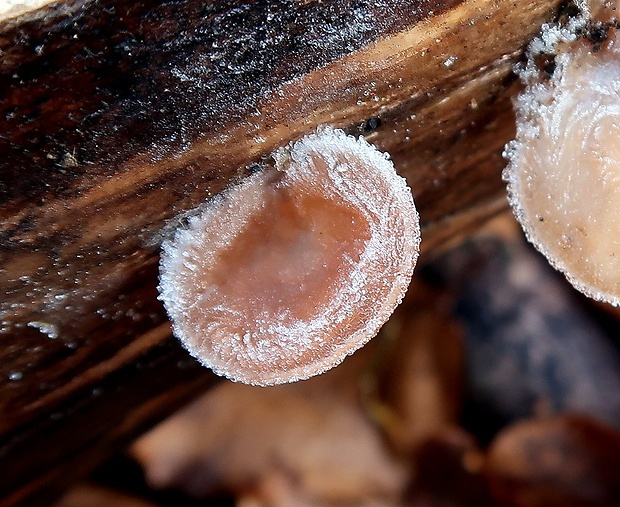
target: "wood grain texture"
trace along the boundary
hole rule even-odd
[[[514,133],[511,98],[518,88],[510,71],[528,42],[560,6],[558,0],[445,0],[380,2],[358,0],[247,2],[68,0],[0,23],[0,287],[4,296],[0,304],[0,467],[6,471],[0,478],[0,505],[38,505],[148,424],[214,381],[174,341],[156,293],[159,244],[203,201],[238,180],[276,148],[326,123],[362,135],[387,152],[412,188],[423,223],[423,244],[426,252],[504,207],[501,148]]]

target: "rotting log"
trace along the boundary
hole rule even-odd
[[[504,208],[501,150],[513,133],[511,99],[518,87],[510,70],[542,23],[556,15],[560,0],[395,0],[390,3],[352,0],[244,2],[240,1],[64,0],[0,19],[0,289],[0,481],[0,505],[44,505],[70,483],[156,420],[215,381],[176,344],[156,296],[158,245],[201,202],[242,177],[274,149],[326,123],[361,135],[390,153],[397,169],[411,185],[422,218],[424,251],[429,252],[445,239],[471,231],[481,220]]]

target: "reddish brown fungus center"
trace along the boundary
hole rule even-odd
[[[348,276],[354,264],[358,261],[370,236],[369,224],[361,213],[349,206],[342,205],[315,193],[301,195],[291,192],[286,183],[282,182],[268,186],[263,208],[252,217],[245,228],[219,256],[217,265],[211,273],[213,283],[222,289],[219,293],[226,296],[227,303],[242,308],[250,316],[287,314],[296,319],[307,319],[315,313],[316,309],[326,305],[330,286],[335,285],[340,278]],[[302,302],[292,306],[293,301]]]

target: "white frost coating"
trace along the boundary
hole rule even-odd
[[[338,130],[324,128],[274,153],[275,166],[246,178],[244,182],[211,200],[201,214],[190,219],[188,227],[178,231],[173,241],[164,242],[160,270],[160,294],[173,324],[174,332],[194,357],[220,375],[250,384],[271,385],[305,379],[332,368],[372,338],[402,300],[417,260],[420,239],[419,220],[410,191],[403,178],[397,175],[390,160],[364,140],[354,138]]]
[[[58,0],[0,0],[0,21],[16,17],[43,7],[53,2],[58,2]]]
[[[57,325],[52,323],[41,321],[28,321],[28,326],[39,330],[43,334],[47,335],[49,339],[55,339],[59,337],[59,330]]]
[[[528,238],[547,258],[554,267],[563,272],[575,287],[590,297],[616,305],[620,305],[620,142],[620,37],[614,27],[609,30],[609,38],[600,45],[577,37],[577,29],[588,29],[586,18],[570,21],[568,28],[548,27],[542,37],[531,43],[528,62],[522,76],[528,87],[517,100],[517,138],[506,146],[505,156],[510,160],[503,177],[508,183],[509,201]],[[542,52],[548,54],[554,51],[556,67],[550,80],[545,80],[537,69],[534,59]],[[610,15],[602,11],[595,13],[598,20],[610,21],[616,12],[610,9]]]

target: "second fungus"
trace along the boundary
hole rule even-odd
[[[417,258],[420,237],[419,220],[410,191],[387,157],[362,139],[358,140],[338,130],[325,128],[273,153],[274,165],[255,172],[238,185],[215,197],[162,247],[160,292],[177,336],[194,357],[220,375],[254,385],[271,385],[305,379],[331,368],[371,339],[401,301],[411,278]]]
[[[517,137],[507,147],[506,154],[510,161],[504,175],[507,180],[511,204],[529,239],[557,269],[563,272],[575,287],[591,297],[618,305],[620,301],[620,142],[620,35],[613,17],[616,6],[607,1],[593,19],[584,16],[572,20],[564,27],[550,26],[545,28],[541,37],[531,44],[528,65],[521,71],[528,88],[517,100]],[[554,64],[546,74],[536,60],[553,58]],[[581,2],[581,8],[587,11],[588,4]]]

